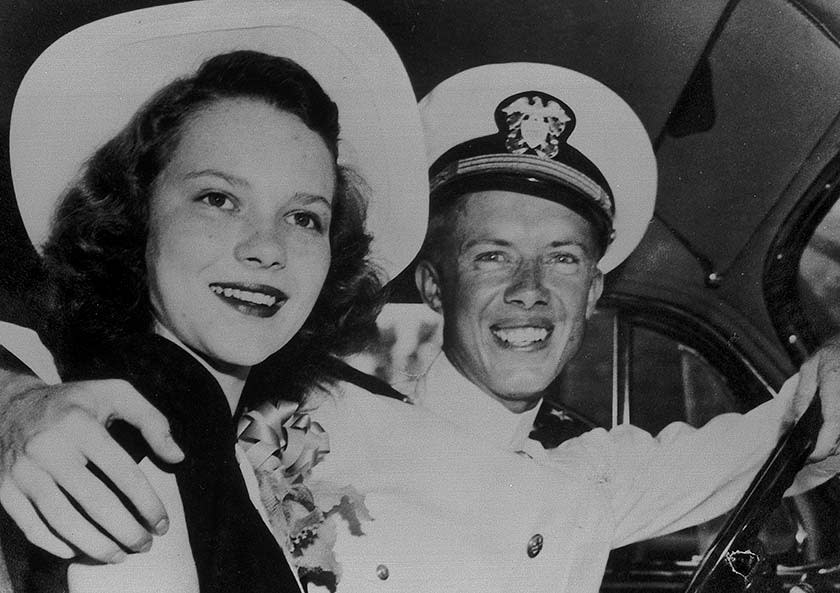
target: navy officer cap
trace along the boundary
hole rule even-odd
[[[649,137],[635,112],[611,89],[584,74],[559,66],[534,63],[489,64],[460,72],[437,86],[419,102],[427,146],[432,210],[464,193],[489,190],[506,190],[552,200],[573,210],[590,222],[604,251],[598,267],[605,273],[623,261],[639,243],[653,214],[656,190],[656,163]]]

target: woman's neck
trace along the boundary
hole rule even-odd
[[[155,319],[154,332],[176,344],[190,354],[204,366],[218,382],[228,402],[232,414],[236,412],[250,367],[246,367],[230,365],[224,369],[208,360],[186,345],[167,328]]]

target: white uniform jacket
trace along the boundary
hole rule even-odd
[[[311,414],[330,436],[330,451],[308,479],[317,502],[319,488],[327,484],[327,490],[349,486],[361,497],[371,520],[362,520],[354,531],[340,513],[330,516],[337,526],[335,557],[342,571],[337,591],[359,593],[379,591],[418,592],[597,592],[610,549],[673,531],[717,517],[736,503],[777,442],[796,382],[792,379],[777,398],[746,415],[730,414],[718,417],[699,430],[682,423],[672,424],[655,437],[633,426],[624,426],[608,431],[599,428],[547,452],[532,440],[522,445],[527,454],[505,450],[494,433],[482,438],[426,408],[374,395],[348,384]],[[836,457],[802,471],[794,487],[798,491],[815,486],[840,470]],[[473,386],[465,381],[451,385],[451,396],[457,398]]]

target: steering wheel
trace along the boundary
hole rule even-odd
[[[772,590],[776,568],[770,565],[756,537],[764,522],[781,502],[784,493],[793,482],[796,474],[803,466],[814,447],[822,420],[819,397],[817,393],[806,411],[789,431],[782,437],[704,556],[687,587],[684,593],[710,593]]]

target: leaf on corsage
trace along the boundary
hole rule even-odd
[[[374,520],[364,502],[365,497],[352,486],[348,485],[339,488],[327,482],[313,481],[309,485],[315,496],[316,505],[324,511],[325,518],[335,515],[341,516],[347,522],[350,533],[355,536],[365,535],[361,523]]]
[[[282,472],[258,470],[256,472],[258,480],[261,501],[268,515],[273,530],[279,541],[285,546],[289,538],[289,527],[284,506],[284,501],[293,488],[292,484],[283,476]]]
[[[302,580],[323,586],[334,592],[336,584],[341,578],[341,567],[337,561],[333,549],[337,538],[336,527],[332,521],[324,521],[318,526],[315,537],[310,539],[303,545],[295,549],[294,554],[297,567]]]

